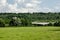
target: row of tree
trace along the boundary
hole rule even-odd
[[[0,27],[3,27],[8,26],[12,27],[15,26],[13,27],[18,26],[60,26],[60,21],[58,21],[52,24],[53,23],[46,24],[48,25],[37,24],[33,25],[31,20],[28,20],[23,18],[19,21],[16,19],[11,19],[7,25],[4,20],[0,19]]]
[[[47,22],[50,22],[50,21],[54,22],[54,21],[59,21],[60,20],[60,13],[51,13],[50,11],[49,13],[43,13],[43,12],[39,12],[39,13],[18,13],[18,14],[17,13],[0,13],[0,18],[3,18],[6,21],[7,24],[8,22],[12,17],[18,17],[18,18],[26,18],[30,20],[31,19],[32,21],[44,21],[44,22],[47,21]],[[7,20],[7,21],[6,20]]]
[[[60,19],[60,12],[58,13],[53,13],[51,12],[47,13],[39,12],[37,13],[0,13],[0,27],[1,25],[4,26],[8,25],[11,26],[29,26],[33,23],[32,22],[36,21],[41,22],[56,22],[53,24],[52,25],[57,25],[59,24],[60,26],[60,21],[59,23]],[[52,23],[47,24],[50,25],[51,25],[51,24]],[[14,18],[15,18],[15,19],[14,20]]]
[[[9,27],[16,26],[31,26],[31,22],[32,24],[31,20],[28,20],[23,18],[22,17],[19,21],[18,18],[15,18],[15,17],[11,19],[8,23],[7,25],[5,22],[5,20],[1,19],[0,20],[0,27],[11,26]]]

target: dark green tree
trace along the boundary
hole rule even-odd
[[[9,26],[18,26],[18,22],[16,20],[12,19],[9,23]]]
[[[0,19],[0,27],[5,27],[5,23],[3,19]]]
[[[53,26],[53,24],[51,23],[49,23],[48,26]]]
[[[56,22],[55,21],[54,26],[60,26],[60,21]]]
[[[21,20],[21,24],[24,26],[30,26],[31,24],[31,20],[26,19],[22,18]]]

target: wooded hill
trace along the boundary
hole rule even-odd
[[[52,12],[49,12],[49,13],[38,12],[38,13],[35,12],[35,13],[0,13],[0,25],[2,28],[3,26],[28,26],[29,25],[29,26],[32,25],[32,22],[49,22],[49,24],[47,24],[51,26],[54,25],[55,26],[56,25],[56,26],[60,26],[60,13],[52,13]],[[54,22],[54,23],[53,22]],[[52,23],[53,23],[53,24]],[[40,25],[40,24],[39,24]]]
[[[28,19],[34,21],[46,22],[50,22],[59,21],[60,19],[60,13],[50,13],[52,12],[46,13],[41,12],[37,13],[17,13],[19,14],[15,13],[0,13],[0,18],[4,19],[6,22],[10,20],[12,17],[25,18],[28,20]]]

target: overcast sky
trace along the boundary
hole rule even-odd
[[[0,0],[0,12],[60,12],[60,0]]]

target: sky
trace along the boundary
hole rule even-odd
[[[16,13],[23,12],[21,13],[26,12],[60,12],[60,0],[0,0],[0,12],[11,12],[15,13],[16,11]]]

